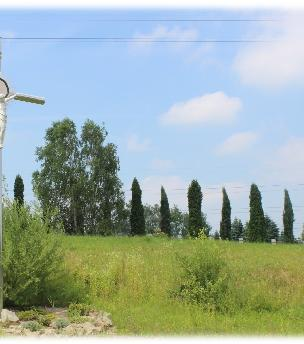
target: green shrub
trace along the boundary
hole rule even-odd
[[[33,308],[33,309],[17,312],[17,314],[18,318],[22,321],[36,321],[43,326],[49,326],[51,322],[55,317],[56,316],[52,313],[48,313],[44,310],[38,309]]]
[[[68,326],[70,323],[67,319],[63,318],[59,318],[55,321],[55,325],[56,329],[62,329]]]
[[[53,313],[49,313],[44,315],[43,314],[39,314],[37,318],[37,321],[43,326],[50,326],[51,322],[55,319],[55,315]]]
[[[24,307],[32,305],[47,305],[51,299],[53,302],[63,303],[74,298],[69,292],[71,282],[68,274],[64,271],[63,262],[63,252],[59,240],[60,236],[52,233],[46,223],[43,222],[40,214],[36,211],[32,212],[28,206],[20,207],[13,203],[8,203],[4,208],[4,246],[3,259],[4,281],[4,301],[6,306],[15,306]]]
[[[22,324],[22,326],[23,328],[28,329],[33,332],[40,331],[38,330],[42,329],[42,327],[37,321],[29,321]]]
[[[200,304],[204,309],[211,310],[224,310],[227,304],[226,300],[228,288],[228,278],[226,272],[226,264],[217,246],[209,241],[201,240],[196,246],[194,251],[191,255],[185,256],[179,256],[179,260],[183,271],[181,278],[181,282],[177,293],[184,301]]]
[[[91,308],[90,306],[86,304],[77,303],[73,303],[69,305],[68,310],[68,316],[72,318],[75,317],[84,316],[89,315]]]
[[[24,321],[38,320],[37,319],[39,314],[36,309],[32,309],[30,310],[29,310],[17,312],[17,317],[18,315],[19,320]]]

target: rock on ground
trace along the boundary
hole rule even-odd
[[[1,322],[18,322],[19,320],[19,319],[15,313],[15,312],[7,310],[8,309],[2,309],[1,314]]]
[[[108,313],[93,311],[89,313],[84,322],[80,323],[71,323],[64,328],[60,329],[55,328],[55,321],[53,321],[49,327],[43,327],[42,329],[33,332],[23,327],[24,321],[20,321],[14,312],[7,311],[3,314],[9,314],[11,319],[18,319],[17,322],[5,322],[5,326],[3,329],[4,334],[12,336],[86,336],[104,334],[115,334],[115,329]],[[44,310],[55,314],[56,319],[63,318],[68,319],[67,310],[63,308],[48,308]],[[15,316],[14,318],[13,313]]]

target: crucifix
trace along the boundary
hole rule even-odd
[[[7,81],[2,77],[1,68],[2,52],[0,47],[0,313],[3,308],[3,271],[2,260],[3,242],[2,219],[2,206],[3,202],[2,197],[3,192],[2,191],[3,186],[2,175],[2,152],[3,146],[6,127],[7,118],[6,111],[6,106],[8,102],[14,100],[21,101],[43,105],[46,102],[43,98],[30,95],[22,94],[11,91]],[[0,45],[1,43],[1,37],[0,39]]]

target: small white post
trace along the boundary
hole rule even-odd
[[[271,239],[271,244],[275,245],[276,243],[276,239]]]
[[[245,243],[244,242],[243,238],[239,238],[239,243],[241,244]]]

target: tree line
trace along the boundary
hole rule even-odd
[[[189,186],[187,195],[188,201],[188,212],[183,212],[175,205],[170,209],[168,198],[164,187],[160,189],[160,204],[152,206],[142,204],[142,193],[138,180],[134,178],[131,189],[132,195],[130,203],[126,203],[121,181],[118,175],[120,168],[117,147],[112,143],[106,143],[108,133],[103,125],[99,125],[90,120],[85,121],[78,136],[75,123],[69,117],[62,120],[55,122],[46,130],[44,145],[36,149],[36,159],[41,167],[33,173],[32,183],[34,192],[41,206],[44,215],[55,225],[59,223],[63,225],[64,231],[69,234],[89,234],[112,235],[119,234],[142,235],[159,230],[159,232],[169,236],[185,236],[196,237],[202,232],[209,237],[212,227],[208,224],[206,215],[202,211],[202,205],[203,193],[197,180],[193,180]],[[215,239],[220,238],[224,240],[237,240],[241,238],[253,242],[264,242],[273,239],[289,242],[294,242],[293,227],[294,215],[290,198],[287,189],[284,193],[283,231],[279,234],[279,227],[263,211],[261,194],[256,184],[251,184],[249,207],[249,221],[243,225],[240,219],[231,220],[231,207],[229,198],[225,188],[222,189],[223,196],[220,229],[213,234]],[[15,200],[23,204],[23,192],[24,188],[22,179],[19,174],[14,182]]]

